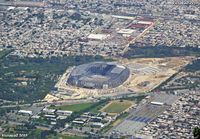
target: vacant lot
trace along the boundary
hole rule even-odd
[[[123,85],[129,89],[130,87],[133,92],[142,93],[149,92],[151,91],[169,78],[176,73],[182,68],[192,61],[194,57],[170,57],[166,58],[144,58],[134,59],[127,61],[121,61],[132,70],[132,75],[127,82],[128,83]]]
[[[122,112],[128,108],[133,105],[133,102],[125,100],[122,101],[118,100],[114,100],[116,101],[112,101],[109,103],[104,107],[103,107],[101,111],[113,114],[117,114]]]
[[[58,106],[52,106],[49,108],[53,109],[66,110],[67,110],[75,112],[79,112],[89,108],[94,104],[92,103],[83,103],[79,104],[68,105]]]

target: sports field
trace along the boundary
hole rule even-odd
[[[106,105],[106,106],[101,109],[101,111],[109,113],[117,114],[122,112],[125,111],[125,110],[133,105],[133,102],[132,101],[122,100],[124,101],[116,100],[114,101],[112,101]]]
[[[75,112],[79,112],[91,107],[93,104],[94,103],[82,103],[80,104],[67,105],[57,106],[51,106],[50,109],[56,109],[63,110],[67,110]]]

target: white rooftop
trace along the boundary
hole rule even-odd
[[[90,39],[101,40],[103,40],[110,36],[109,34],[91,34],[87,37]]]

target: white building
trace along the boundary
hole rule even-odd
[[[90,34],[88,37],[88,39],[99,40],[103,40],[110,36],[109,34]]]
[[[33,112],[28,110],[19,110],[18,113],[20,114],[29,115],[29,116],[33,115]]]
[[[51,109],[45,108],[41,111],[43,111],[43,113],[50,114],[54,114],[56,110],[55,109]]]
[[[61,115],[70,116],[73,112],[72,111],[64,110],[58,110],[55,112],[59,115]]]
[[[160,106],[164,105],[164,103],[155,101],[152,101],[151,104],[156,105],[160,105]]]
[[[104,127],[104,124],[103,124],[99,122],[95,122],[91,124],[94,126],[100,128]]]

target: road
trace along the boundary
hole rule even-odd
[[[98,102],[98,100],[96,99],[84,99],[80,100],[64,100],[53,102],[38,102],[31,104],[23,104],[9,105],[5,105],[1,106],[1,108],[5,108],[16,107],[28,107],[32,105],[34,106],[38,106],[41,105],[39,106],[46,105],[44,106],[49,105],[67,105],[72,104],[85,103],[92,102],[90,103],[94,102]]]

